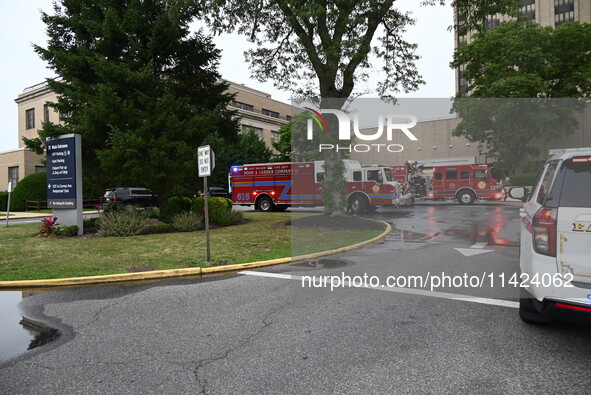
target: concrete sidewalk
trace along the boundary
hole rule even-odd
[[[9,220],[27,219],[42,218],[51,217],[53,213],[46,213],[24,212],[14,212],[10,212]],[[95,210],[91,211],[84,211],[82,215],[98,214],[99,212]],[[6,220],[6,211],[0,213],[0,220]]]

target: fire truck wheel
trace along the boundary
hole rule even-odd
[[[273,211],[274,207],[274,205],[272,201],[269,197],[265,196],[263,196],[258,200],[257,205],[257,209],[262,212],[268,212]]]
[[[351,197],[350,196],[348,203],[349,206],[352,213],[357,214],[361,213],[365,211],[367,206],[365,198],[359,195],[355,195]]]
[[[475,194],[471,191],[467,189],[465,189],[458,192],[457,197],[458,202],[462,205],[467,205],[472,204],[475,200]]]

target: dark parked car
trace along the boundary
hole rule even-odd
[[[113,201],[120,202],[126,205],[132,205],[144,207],[153,207],[157,206],[157,198],[148,188],[135,188],[132,187],[128,188],[113,188],[107,189],[103,197],[102,205],[104,206]]]
[[[209,187],[208,190],[208,196],[215,197],[222,197],[230,199],[232,198],[231,192],[230,194],[227,190],[227,189],[220,187]],[[199,191],[198,195],[200,196],[204,196],[203,192]]]

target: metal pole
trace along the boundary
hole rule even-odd
[[[205,220],[206,246],[206,259],[208,263],[210,260],[210,252],[209,229],[209,224],[208,201],[208,189],[207,182],[208,176],[204,177],[204,192],[205,190],[204,198]]]

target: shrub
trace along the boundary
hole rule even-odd
[[[178,214],[174,216],[171,223],[173,228],[179,231],[184,232],[189,232],[198,230],[204,227],[204,218],[200,215],[194,213],[190,211],[186,211]]]
[[[170,223],[175,216],[183,212],[187,212],[191,210],[192,204],[191,199],[186,197],[180,196],[173,196],[168,200],[167,205],[163,211],[160,218],[163,222]]]
[[[92,218],[84,218],[83,220],[83,224],[84,228],[97,228],[98,226],[98,222],[100,218],[96,217]]]
[[[122,202],[118,201],[110,201],[104,206],[103,210],[103,214],[106,214],[116,212],[120,212],[125,210],[125,207]]]
[[[510,177],[510,182],[509,184],[513,186],[532,186],[537,176],[537,173],[522,173],[520,174],[516,174]]]
[[[143,213],[133,207],[126,207],[126,209],[116,212],[110,212],[102,215],[98,222],[100,234],[104,236],[123,237],[141,234],[144,230],[146,225],[145,223],[146,219]]]
[[[42,219],[42,224],[40,230],[40,235],[44,237],[48,237],[52,236],[56,234],[57,225],[60,225],[57,221],[57,217],[51,217]]]
[[[55,235],[60,236],[70,237],[74,237],[78,235],[79,227],[76,225],[71,225],[73,226],[69,226],[59,227],[55,229]]]
[[[172,226],[172,225],[166,223],[160,222],[159,223],[146,225],[146,226],[143,232],[145,234],[154,234],[169,233],[173,231],[174,230]]]
[[[144,214],[146,218],[157,219],[159,218],[161,213],[159,208],[157,207],[148,207],[143,209]]]
[[[0,211],[7,211],[8,196],[8,192],[0,192]]]
[[[219,217],[223,214],[232,210],[233,204],[232,200],[230,199],[219,197],[208,197],[209,221],[213,223],[217,223]],[[193,212],[195,213],[202,214],[204,210],[204,197],[198,197],[193,199]]]
[[[244,217],[243,213],[238,211],[230,211],[223,213],[217,218],[217,222],[216,223],[221,226],[228,226],[237,224],[243,221]]]
[[[25,200],[34,200],[47,201],[47,184],[46,173],[42,173],[32,174],[22,179],[14,188],[11,198],[11,211],[25,211]]]

